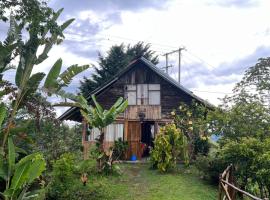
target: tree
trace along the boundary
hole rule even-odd
[[[60,44],[64,38],[63,31],[71,24],[74,19],[69,20],[58,26],[57,20],[63,9],[55,12],[43,1],[33,0],[9,0],[0,2],[0,17],[4,22],[9,21],[10,25],[7,37],[5,41],[0,43],[0,82],[2,87],[0,93],[0,101],[6,95],[10,95],[10,104],[0,102],[0,132],[2,143],[0,150],[0,175],[1,187],[5,187],[4,192],[0,195],[6,199],[27,199],[37,197],[39,194],[32,194],[27,191],[33,182],[45,169],[45,162],[42,154],[36,153],[28,155],[22,158],[16,155],[16,148],[13,144],[12,138],[10,132],[16,128],[16,116],[27,103],[31,102],[31,99],[38,89],[45,92],[49,95],[56,94],[56,95],[67,96],[62,88],[68,85],[74,76],[81,72],[89,67],[88,65],[81,66],[75,65],[71,66],[61,74],[62,59],[57,60],[47,75],[44,72],[32,73],[34,68],[48,58],[48,53],[54,45]],[[12,87],[8,81],[2,80],[4,72],[12,68],[16,68],[15,85]],[[26,33],[26,39],[22,39],[22,32]],[[46,77],[44,85],[40,86],[45,76]],[[6,184],[1,184],[3,179]],[[42,52],[38,55],[38,49]],[[8,146],[5,145],[8,140]],[[25,153],[24,149],[20,151]],[[16,159],[18,161],[15,165]]]
[[[267,58],[262,58],[258,59],[258,62],[253,66],[248,68],[245,72],[244,76],[241,81],[237,84],[234,90],[236,92],[244,92],[249,94],[248,98],[252,98],[253,99],[255,98],[260,100],[260,101],[268,106],[270,105],[270,92],[269,94],[270,88],[270,57],[265,57]]]
[[[14,119],[17,112],[31,97],[39,89],[43,89],[48,95],[57,94],[62,96],[66,95],[62,88],[68,85],[74,76],[81,72],[89,67],[88,65],[81,66],[75,65],[70,66],[67,70],[60,74],[62,63],[61,59],[57,60],[47,75],[44,86],[40,87],[40,85],[46,74],[42,72],[32,73],[34,67],[41,63],[48,58],[48,53],[54,45],[60,44],[64,38],[63,31],[75,20],[73,19],[68,20],[59,26],[57,20],[63,10],[63,8],[56,12],[49,8],[45,2],[36,0],[20,1],[1,1],[0,6],[3,9],[0,14],[1,18],[5,21],[8,20],[10,24],[8,35],[4,43],[0,45],[1,56],[0,57],[0,73],[4,72],[12,66],[13,68],[11,61],[18,57],[18,61],[15,66],[17,68],[15,77],[16,93],[11,103],[10,114],[8,118],[6,129],[3,133],[2,144],[1,149],[2,153],[8,137],[10,130],[14,125]],[[22,40],[22,30],[26,30],[28,34],[27,39]],[[10,17],[5,16],[9,9],[10,13]],[[6,95],[6,89],[4,89],[1,95]],[[43,49],[39,55],[38,52],[39,48]]]
[[[154,64],[158,64],[158,57],[156,56],[154,51],[150,50],[150,44],[144,44],[143,42],[139,42],[133,46],[129,45],[125,46],[124,44],[112,46],[108,52],[106,57],[100,54],[98,59],[99,67],[95,67],[95,72],[90,79],[86,77],[81,82],[80,90],[84,97],[88,97],[94,89],[104,84],[104,82],[108,81],[114,77],[118,72],[122,70],[133,60],[142,56],[149,60]]]

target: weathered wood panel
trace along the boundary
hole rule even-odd
[[[124,118],[134,120],[139,120],[139,116],[138,116],[140,112],[144,113],[145,115],[145,120],[156,120],[161,119],[161,106],[151,105],[146,105],[144,106],[128,106],[128,107],[124,113]]]
[[[126,158],[129,159],[132,155],[136,155],[139,160],[141,157],[141,148],[140,144],[141,138],[141,126],[140,122],[133,121],[129,121],[128,123],[127,132],[127,140],[129,145],[129,149],[128,149]]]

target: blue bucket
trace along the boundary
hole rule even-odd
[[[136,161],[137,159],[136,155],[132,154],[134,155],[132,155],[130,160],[132,161]]]

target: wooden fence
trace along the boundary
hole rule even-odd
[[[247,192],[240,189],[234,185],[233,170],[233,166],[232,164],[228,166],[220,176],[219,179],[219,194],[218,199],[221,200],[236,200],[237,194],[238,193],[242,194],[243,196],[248,197],[253,200],[269,200],[267,199],[262,199],[255,196]]]

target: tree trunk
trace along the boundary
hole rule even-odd
[[[97,160],[98,167],[98,171],[101,172],[104,165],[104,159],[105,155],[104,146],[104,137],[105,135],[104,128],[101,128],[100,131],[100,135],[98,141],[98,148],[99,154],[103,154],[103,156],[100,156]]]

